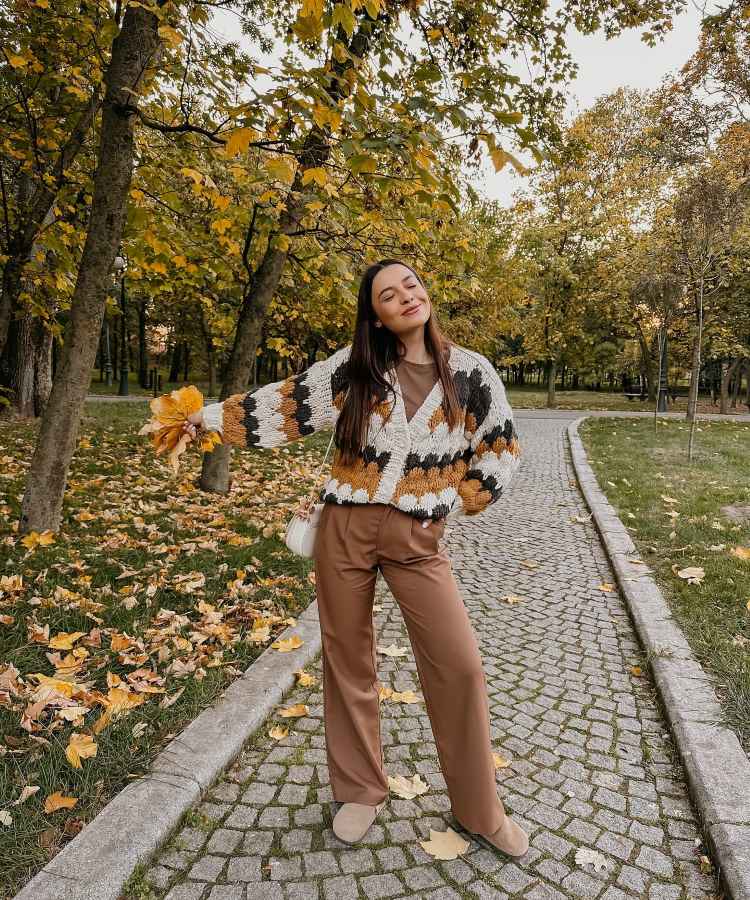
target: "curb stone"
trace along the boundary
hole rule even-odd
[[[322,648],[317,603],[314,599],[297,619],[297,624],[286,629],[278,638],[287,638],[297,633],[304,642],[300,648],[289,653],[280,653],[268,647],[224,692],[214,704],[203,711],[159,753],[147,775],[131,783],[113,798],[83,830],[22,888],[14,900],[117,900],[125,883],[138,865],[147,862],[172,834],[186,811],[198,802],[218,777],[237,757],[248,738],[259,729],[296,682],[293,672],[316,659]]]
[[[719,868],[718,875],[732,900],[750,900],[750,763],[735,733],[722,724],[722,710],[715,693],[713,681],[695,658],[682,630],[673,618],[667,602],[650,573],[649,567],[628,561],[638,553],[631,536],[600,488],[577,430],[587,416],[582,416],[569,424],[567,429],[574,470],[586,502],[592,514],[644,649],[652,655],[650,664],[660,698],[685,770],[693,802]],[[657,655],[666,649],[672,652],[670,656]]]

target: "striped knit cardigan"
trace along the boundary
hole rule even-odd
[[[441,407],[444,392],[439,379],[409,422],[395,369],[385,375],[396,391],[395,403],[390,393],[370,414],[366,444],[353,464],[343,465],[335,442],[331,470],[317,497],[324,502],[342,504],[387,503],[421,520],[474,516],[499,499],[520,463],[520,446],[502,380],[486,356],[452,343],[448,361],[461,406],[461,423],[450,431]],[[250,392],[236,394],[202,409],[206,429],[219,431],[225,443],[241,447],[275,448],[335,424],[341,410],[347,385],[347,363],[351,350],[351,343],[301,373]]]

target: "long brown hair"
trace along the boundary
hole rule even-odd
[[[351,350],[346,371],[346,378],[349,388],[337,421],[335,442],[341,453],[341,462],[352,465],[365,444],[370,414],[375,407],[386,399],[389,390],[393,395],[393,403],[388,414],[389,419],[396,399],[394,388],[386,379],[385,374],[406,352],[405,344],[395,334],[385,327],[375,327],[377,318],[372,303],[372,283],[379,270],[393,264],[400,264],[411,270],[424,288],[424,282],[412,266],[398,259],[386,258],[370,265],[363,274],[359,288],[357,313]],[[450,429],[456,428],[463,418],[457,390],[448,363],[449,347],[454,343],[441,332],[433,307],[429,318],[424,327],[425,346],[435,362],[443,390],[443,413]],[[339,395],[334,385],[334,396]]]

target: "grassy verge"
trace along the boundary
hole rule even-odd
[[[724,506],[750,506],[750,424],[705,421],[697,427],[693,462],[687,460],[688,425],[675,420],[660,420],[655,433],[653,421],[622,419],[588,419],[579,430],[600,485],[631,533],[642,559],[648,563],[699,661],[718,678],[719,695],[729,725],[735,729],[746,750],[750,753],[750,521],[736,522],[721,510]],[[693,584],[677,574],[689,566],[704,570]]]
[[[292,555],[283,544],[283,530],[297,496],[308,491],[329,435],[321,433],[279,449],[234,452],[233,487],[229,496],[206,495],[194,486],[201,462],[197,452],[184,454],[177,474],[153,454],[148,438],[136,435],[148,412],[145,404],[92,403],[88,404],[66,492],[64,522],[52,543],[22,541],[15,531],[36,425],[0,424],[0,780],[0,896],[10,897],[103,807],[131,779],[145,772],[157,752],[254,660],[307,606],[314,596],[312,561]],[[49,811],[49,798],[56,794],[75,799],[75,806]],[[70,747],[73,734],[83,753],[78,761]]]
[[[577,390],[567,391],[557,390],[556,395],[556,409],[611,411],[654,412],[654,403],[637,399],[629,400],[618,391],[613,392]],[[506,385],[509,402],[513,408],[526,409],[540,409],[547,408],[547,392],[534,386],[522,387]],[[700,396],[698,407],[699,414],[719,414],[719,404],[712,405],[709,397]],[[670,399],[667,411],[687,413],[687,397],[678,397],[673,403]],[[746,415],[750,413],[748,406],[740,403],[736,409],[730,409],[728,414]]]

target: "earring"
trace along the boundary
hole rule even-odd
[[[378,319],[375,323],[375,327],[381,327],[382,325],[382,324]]]

